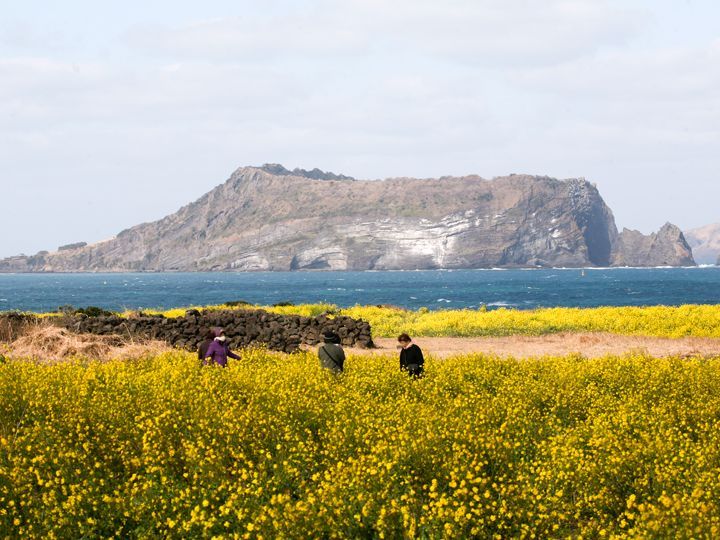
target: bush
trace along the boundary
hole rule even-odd
[[[80,315],[84,315],[89,317],[111,316],[115,314],[110,311],[94,306],[88,306],[88,307],[76,309],[73,314]]]
[[[57,311],[64,314],[69,315],[84,315],[90,317],[109,316],[114,315],[114,313],[96,306],[88,306],[84,308],[76,308],[71,305],[64,305],[58,307]]]

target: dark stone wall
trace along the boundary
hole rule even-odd
[[[159,316],[142,316],[126,318],[113,315],[109,316],[90,317],[79,315],[73,315],[57,318],[54,322],[75,332],[105,335],[120,335],[161,340],[177,347],[195,350],[210,328],[216,326],[223,327],[231,348],[238,348],[260,344],[277,351],[294,352],[302,344],[314,345],[321,342],[323,333],[330,331],[339,334],[343,346],[372,347],[371,328],[368,322],[340,316],[331,319],[324,315],[312,318],[307,317],[279,315],[260,310],[232,310],[199,312],[192,309],[186,316],[179,318],[166,318]]]

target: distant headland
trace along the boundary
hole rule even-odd
[[[73,242],[53,251],[0,259],[0,272],[238,271],[448,269],[506,267],[665,266],[694,266],[692,251],[681,230],[670,222],[649,236],[626,228],[619,233],[612,213],[594,185],[582,178],[560,180],[548,177],[514,174],[489,180],[475,175],[432,179],[394,178],[383,180],[360,180],[319,170],[288,169],[278,164],[238,168],[227,181],[174,213],[154,222],[141,224],[118,233],[114,238],[97,243]]]

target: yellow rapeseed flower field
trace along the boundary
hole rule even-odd
[[[331,304],[306,304],[294,306],[242,306],[235,309],[254,309],[259,308],[285,315],[301,315],[310,317],[325,313],[360,318],[370,322],[375,337],[395,337],[400,332],[406,332],[413,336],[456,336],[465,337],[482,336],[537,335],[565,332],[605,332],[624,335],[639,335],[674,338],[687,336],[702,337],[720,337],[720,305],[700,305],[633,307],[567,308],[550,308],[531,310],[502,309],[492,310],[442,310],[430,311],[426,309],[413,310],[384,306],[356,306],[348,308],[340,308]],[[184,316],[187,307],[164,311],[154,311],[169,317]],[[227,306],[211,306],[201,309],[227,309]]]
[[[342,310],[344,315],[365,319],[371,323],[374,335],[389,337],[395,336],[399,330],[418,336],[460,336],[537,335],[561,332],[605,332],[627,335],[642,335],[660,337],[720,337],[720,305],[687,305],[676,307],[658,306],[644,307],[556,308],[529,310],[500,309],[491,311],[473,310],[408,311],[383,307],[356,307]]]
[[[661,359],[640,355],[594,359],[571,357],[516,360],[477,355],[426,361],[426,377],[413,381],[399,372],[396,357],[349,357],[346,372],[338,377],[321,370],[314,353],[283,354],[253,349],[227,368],[201,367],[191,353],[175,352],[133,361],[75,361],[50,365],[13,359],[0,364],[0,538],[599,538],[717,538],[720,534],[720,359]]]

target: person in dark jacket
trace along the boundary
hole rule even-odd
[[[212,343],[214,341],[215,335],[212,330],[208,330],[205,335],[205,339],[199,344],[198,353],[198,357],[201,362],[206,358],[206,354],[209,347]]]
[[[212,363],[225,367],[227,366],[227,361],[228,357],[240,360],[239,356],[230,351],[222,328],[216,327],[211,330],[213,334],[214,338],[204,355],[204,361],[205,365]],[[211,362],[207,362],[209,358]]]
[[[344,368],[345,355],[344,351],[340,345],[341,340],[339,336],[332,332],[328,332],[323,335],[324,343],[318,348],[318,356],[322,367],[330,370],[336,373],[341,373]]]
[[[424,370],[424,358],[421,349],[417,345],[412,343],[412,340],[408,334],[402,333],[398,338],[400,349],[400,369],[408,372],[408,374],[415,378],[420,377]]]

